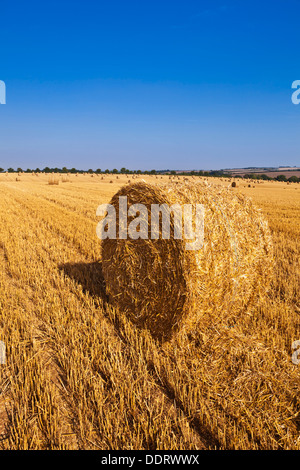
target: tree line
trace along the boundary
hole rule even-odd
[[[206,171],[202,170],[183,171],[169,170],[130,170],[124,167],[119,170],[115,168],[111,170],[107,169],[103,170],[99,168],[94,170],[95,169],[81,170],[83,169],[69,168],[65,167],[59,168],[55,167],[55,168],[46,167],[42,169],[38,168],[34,169],[27,168],[26,171],[19,167],[17,169],[11,168],[6,169],[8,173],[77,173],[84,174],[82,173],[99,174],[136,174],[155,175],[164,174],[175,175],[194,176],[217,177],[221,177],[226,178],[230,177],[257,180],[273,180],[278,181],[300,183],[300,171],[299,173],[299,177],[295,175],[288,177],[286,175],[282,174],[272,177],[266,174],[249,173],[242,175],[235,175],[219,170]],[[4,172],[4,168],[0,168],[0,172]]]

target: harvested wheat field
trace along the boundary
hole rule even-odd
[[[275,182],[249,185],[247,181],[237,180],[234,188],[229,180],[209,179],[213,194],[225,187],[234,198],[248,196],[258,209],[252,221],[266,220],[271,231],[262,246],[246,216],[239,219],[235,233],[241,243],[246,232],[248,241],[241,253],[242,293],[235,298],[243,304],[242,314],[226,315],[231,297],[224,297],[221,309],[222,283],[230,279],[233,256],[228,255],[229,241],[223,243],[225,262],[215,257],[215,265],[223,268],[215,277],[199,301],[198,283],[184,270],[185,285],[190,279],[189,294],[196,293],[188,305],[197,306],[204,297],[203,318],[208,310],[210,320],[178,328],[164,341],[132,319],[119,302],[112,302],[106,287],[109,282],[107,264],[102,266],[102,244],[96,234],[97,223],[96,208],[103,203],[109,203],[117,192],[138,183],[155,185],[159,180],[168,184],[204,185],[205,178],[162,177],[148,176],[133,177],[94,174],[59,176],[24,174],[17,176],[0,174],[0,300],[1,304],[0,339],[5,343],[6,362],[0,365],[0,449],[153,449],[157,450],[232,449],[300,449],[300,432],[299,365],[292,358],[292,343],[300,339],[300,185]],[[253,277],[261,282],[254,302],[245,302],[245,296],[256,282]],[[268,247],[262,257],[261,246],[272,247],[272,273],[267,268],[271,255]],[[215,243],[225,232],[221,227],[220,232],[211,233]],[[268,277],[264,285],[261,280],[265,270]],[[248,206],[242,214],[253,215]],[[128,293],[123,278],[124,297]],[[235,205],[227,199],[231,211]],[[212,286],[216,282],[215,298]]]

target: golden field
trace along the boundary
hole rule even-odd
[[[231,328],[221,322],[193,335],[180,332],[167,342],[159,343],[145,330],[136,327],[125,316],[110,305],[106,297],[101,267],[101,243],[96,234],[98,204],[107,203],[121,186],[132,180],[132,176],[90,175],[0,174],[0,181],[0,339],[6,344],[6,363],[0,366],[0,449],[181,449],[300,449],[300,427],[299,366],[292,361],[292,343],[300,338],[300,185],[275,182],[246,182],[238,179],[236,189],[251,197],[262,210],[272,229],[276,260],[271,290]],[[154,182],[161,177],[143,175],[135,178]],[[230,180],[208,179],[214,184],[230,185]]]

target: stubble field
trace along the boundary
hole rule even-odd
[[[214,325],[190,337],[183,330],[166,343],[160,344],[145,330],[135,327],[125,316],[110,305],[106,296],[101,267],[101,243],[96,234],[98,204],[109,202],[113,194],[133,177],[109,175],[59,175],[49,185],[49,175],[27,175],[1,174],[0,180],[0,339],[6,346],[6,364],[0,364],[0,449],[181,449],[300,449],[300,425],[299,366],[292,361],[292,343],[300,339],[300,185],[275,182],[253,183],[238,180],[236,190],[253,198],[268,220],[273,234],[276,262],[271,290],[231,328],[220,322],[217,329]],[[210,183],[230,185],[230,180],[210,179]],[[138,176],[148,181],[157,181],[156,176]]]

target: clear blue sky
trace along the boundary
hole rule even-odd
[[[63,167],[118,169],[124,166],[130,169],[211,169],[252,166],[300,165],[300,107],[291,103],[292,82],[300,78],[299,52],[300,0],[225,0],[221,1],[181,0],[87,0],[17,1],[11,0],[0,4],[0,79],[5,81],[7,89],[7,105],[0,105],[0,167],[28,168]]]

